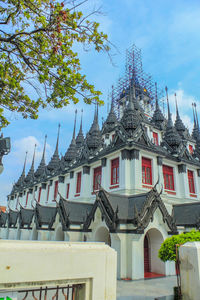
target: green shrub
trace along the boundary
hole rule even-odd
[[[171,237],[166,239],[162,244],[158,255],[160,259],[164,262],[169,261],[176,261],[176,245],[182,245],[186,243],[187,242],[200,241],[200,232],[198,231],[192,230],[191,232],[179,234],[180,235],[175,235]]]

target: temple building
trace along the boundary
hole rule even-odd
[[[92,241],[105,242],[117,251],[117,278],[125,278],[138,279],[146,277],[152,272],[158,274],[171,275],[175,273],[174,262],[163,263],[159,258],[157,253],[161,244],[166,238],[178,233],[200,227],[200,133],[197,114],[195,105],[193,109],[194,115],[194,127],[191,135],[183,123],[177,105],[175,123],[173,123],[167,95],[167,103],[168,113],[166,118],[162,113],[156,93],[154,110],[150,116],[146,109],[148,105],[147,96],[142,97],[138,92],[140,88],[134,80],[130,80],[128,87],[121,96],[119,112],[117,116],[113,97],[108,116],[100,129],[98,117],[98,107],[96,106],[92,123],[89,132],[84,136],[82,119],[78,134],[76,136],[76,112],[72,138],[64,156],[59,157],[59,129],[54,153],[49,162],[45,161],[46,136],[43,153],[39,166],[35,168],[35,153],[30,168],[26,173],[26,160],[21,175],[14,185],[8,197],[7,212],[0,212],[0,239],[33,240],[76,241],[88,242]]]

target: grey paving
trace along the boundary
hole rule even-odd
[[[176,276],[167,276],[169,277],[151,279],[145,280],[124,281],[121,280],[117,282],[117,300],[156,300],[154,299],[163,300],[172,300],[173,298],[173,288],[177,285],[176,282]]]

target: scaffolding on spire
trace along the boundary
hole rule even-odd
[[[143,71],[142,58],[141,49],[138,48],[133,44],[130,48],[126,50],[126,55],[125,74],[121,77],[119,79],[117,83],[114,88],[113,93],[114,99],[115,111],[119,118],[119,112],[121,103],[123,98],[129,93],[130,83],[134,84],[135,88],[136,97],[140,100],[144,99],[148,105],[149,103],[152,109],[155,105],[156,100],[155,87],[155,83],[151,75]],[[157,95],[158,99],[163,101],[163,91],[159,87],[157,90]],[[162,105],[163,108],[163,102]]]

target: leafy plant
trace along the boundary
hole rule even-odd
[[[30,117],[34,119],[38,117],[39,106],[45,108],[48,104],[55,108],[60,108],[69,104],[70,102],[77,103],[82,96],[84,101],[89,104],[93,101],[103,103],[99,98],[101,92],[95,90],[94,86],[88,83],[85,75],[80,73],[80,61],[78,55],[74,50],[74,45],[80,44],[87,48],[93,46],[96,51],[109,51],[107,35],[99,31],[97,22],[90,20],[92,15],[98,11],[85,15],[79,10],[81,5],[88,0],[76,0],[72,1],[60,0],[2,0],[0,4],[0,128],[7,125],[9,123],[5,116],[5,109],[21,113],[24,118]]]
[[[166,239],[162,244],[160,248],[159,253],[158,255],[161,260],[165,262],[168,261],[176,261],[176,245],[182,245],[186,243],[187,242],[200,241],[200,232],[198,231],[192,230],[190,232],[172,236],[172,237]]]

